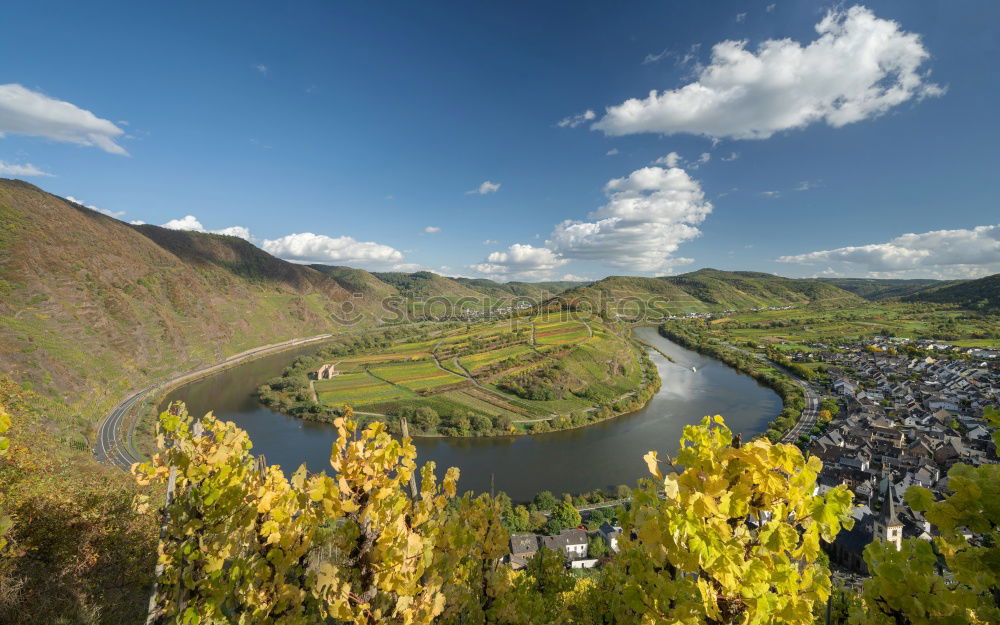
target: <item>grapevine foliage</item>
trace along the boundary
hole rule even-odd
[[[635,493],[614,560],[594,575],[581,579],[567,573],[563,554],[541,549],[521,572],[500,564],[510,539],[502,523],[503,501],[488,496],[456,495],[458,471],[450,468],[439,483],[432,462],[418,469],[412,441],[392,438],[378,422],[361,431],[351,419],[337,419],[330,474],[309,475],[303,465],[288,480],[278,467],[260,468],[244,431],[209,414],[197,423],[178,404],[161,416],[158,441],[162,451],[149,463],[133,468],[141,482],[176,482],[172,497],[164,509],[164,534],[160,543],[156,610],[160,622],[201,623],[406,623],[678,623],[803,624],[811,622],[814,605],[830,593],[829,572],[817,563],[820,540],[831,540],[850,520],[851,495],[843,486],[814,497],[819,460],[805,459],[796,447],[758,440],[741,446],[718,416],[685,429],[679,456],[664,467],[653,451],[645,457],[652,475]],[[419,493],[413,498],[408,485],[418,472]]]

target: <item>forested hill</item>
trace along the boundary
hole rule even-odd
[[[941,286],[929,288],[904,298],[907,301],[922,301],[940,303],[951,303],[968,308],[987,312],[1000,313],[1000,273],[978,279],[947,283]]]
[[[849,305],[863,303],[861,298],[838,287],[811,279],[794,279],[758,272],[733,272],[710,269],[702,269],[691,273],[674,276],[653,278],[612,276],[585,286],[572,289],[556,297],[555,301],[570,302],[588,299],[592,301],[632,298],[661,302],[660,307],[675,312],[717,311],[731,309],[741,310],[773,306],[816,304]]]
[[[310,268],[278,260],[240,238],[169,230],[153,226],[132,226],[50,194],[21,181],[0,180],[0,369],[49,397],[65,403],[67,410],[89,421],[122,398],[127,390],[172,372],[219,360],[252,347],[335,330],[330,312],[351,294],[334,279]],[[374,302],[361,302],[374,311]]]
[[[860,278],[817,278],[822,282],[833,285],[866,299],[874,301],[879,301],[891,298],[907,296],[929,288],[937,287],[953,283],[934,279],[882,279]]]
[[[358,269],[320,265],[308,266],[286,262],[237,237],[166,229],[151,225],[130,225],[66,200],[22,181],[0,179],[0,370],[64,405],[66,412],[81,415],[79,432],[82,437],[92,420],[122,398],[129,389],[254,347],[339,330],[337,314],[346,300],[363,315],[363,323],[377,323],[386,313],[380,299],[394,295],[413,297],[474,297],[487,301],[528,293],[543,299],[563,290],[560,282],[548,285],[503,284],[485,280],[450,279],[427,272],[374,274]]]

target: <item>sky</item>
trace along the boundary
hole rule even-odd
[[[350,3],[321,0],[220,2],[15,2],[4,8],[4,37],[0,39],[0,177],[17,178],[125,221],[241,236],[280,258],[385,271],[431,270],[442,274],[507,280],[596,279],[609,275],[669,275],[703,268],[762,271],[792,276],[975,278],[1000,271],[1000,122],[997,117],[1000,4],[993,0],[841,2],[406,2]]]

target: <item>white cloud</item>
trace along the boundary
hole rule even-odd
[[[768,13],[772,13],[774,12],[776,8],[776,4],[772,3],[773,4],[770,4],[765,7],[765,11]]]
[[[190,231],[224,235],[238,237],[255,244],[257,243],[257,239],[253,237],[248,228],[241,226],[232,226],[215,230],[207,230],[195,216],[191,215],[187,215],[179,219],[173,219],[160,226],[168,229]]]
[[[739,23],[744,22],[747,16],[747,12],[742,12],[735,15],[735,21]]]
[[[681,244],[702,234],[697,227],[714,208],[705,198],[699,182],[693,179],[682,169],[676,167],[664,168],[650,166],[633,171],[629,176],[610,180],[604,189],[608,202],[587,216],[590,221],[565,220],[557,225],[542,247],[516,243],[503,252],[492,252],[483,263],[471,267],[476,271],[491,277],[546,278],[556,268],[572,260],[603,262],[636,273],[671,272],[675,267],[692,263],[693,259],[673,256]]]
[[[767,191],[761,191],[759,195],[770,198],[776,198],[781,196],[781,192],[776,190],[771,190]]]
[[[440,232],[442,228],[435,226],[428,226],[424,228],[424,232],[428,234],[435,234]]]
[[[29,163],[21,164],[7,163],[0,160],[0,175],[5,175],[26,177],[37,176],[52,176],[52,174],[43,171]]]
[[[173,219],[161,225],[161,227],[174,230],[181,230],[201,232],[205,232],[204,227],[196,217],[192,215],[188,215],[179,219]]]
[[[284,259],[296,262],[317,262],[356,263],[397,264],[403,260],[403,253],[389,246],[372,242],[362,242],[348,236],[332,237],[306,232],[287,235],[273,240],[263,240],[261,247],[267,252]]]
[[[529,244],[513,244],[505,251],[491,252],[485,262],[472,266],[474,270],[491,277],[511,279],[516,278],[546,278],[552,270],[567,263],[569,261],[560,257],[550,249],[543,247],[535,247]]]
[[[653,162],[656,164],[664,165],[669,168],[677,167],[683,160],[677,152],[670,152],[665,156],[658,158]]]
[[[849,271],[866,270],[872,275],[887,276],[932,275],[940,277],[966,277],[990,274],[1000,271],[1000,224],[980,226],[970,229],[941,230],[915,234],[905,234],[883,243],[844,247],[802,254],[781,256],[777,260],[784,263],[829,265],[833,263],[839,264]]]
[[[702,152],[704,153],[701,153],[698,159],[698,163],[703,164],[708,163],[711,159],[711,154],[707,152]]]
[[[269,67],[266,65],[262,64],[258,64],[253,67],[262,75],[267,75],[269,71]]]
[[[557,122],[557,126],[574,128],[588,121],[590,121],[596,118],[596,113],[592,110],[588,109],[583,113],[566,117]]]
[[[482,242],[482,244],[487,246],[491,245],[495,245],[499,242],[498,241],[489,239],[487,239]]]
[[[606,153],[607,156],[611,156],[619,154],[619,150],[617,148],[613,148],[609,150]]]
[[[593,280],[588,277],[578,275],[570,273],[565,273],[560,279],[564,281],[585,282],[589,282]]]
[[[733,161],[739,158],[739,153],[735,152],[732,152],[727,156],[720,157],[722,161]]]
[[[76,199],[72,196],[66,196],[65,199],[76,204],[101,213],[111,217],[118,218],[127,213],[125,211],[112,211],[108,209],[100,208],[96,206],[87,204],[81,200]]]
[[[626,177],[610,180],[604,188],[609,202],[588,216],[592,221],[567,220],[556,226],[547,245],[565,258],[602,261],[632,271],[645,273],[670,271],[676,266],[689,263],[691,259],[672,257],[680,244],[701,235],[697,227],[712,210],[712,205],[705,198],[699,183],[680,168],[643,167]]]
[[[128,222],[132,225],[146,225],[146,222],[145,222],[141,220],[132,220]]]
[[[98,147],[109,153],[127,155],[127,151],[115,142],[125,132],[109,120],[99,118],[89,111],[79,108],[71,103],[55,99],[28,89],[18,84],[0,85],[0,137],[4,132],[43,137],[58,141]]]
[[[642,64],[644,65],[658,62],[672,53],[667,49],[663,49],[660,53],[654,54],[647,54],[644,58]]]
[[[488,180],[485,181],[477,188],[466,192],[467,195],[474,195],[472,194],[484,195],[497,192],[500,189],[501,183],[495,183]]]
[[[846,10],[831,10],[815,27],[819,37],[806,45],[789,39],[763,41],[755,51],[747,50],[747,41],[724,41],[713,46],[711,63],[698,69],[696,81],[674,90],[652,91],[645,99],[632,99],[607,109],[606,115],[592,126],[610,136],[649,132],[667,134],[688,133],[717,138],[764,139],[777,132],[823,122],[836,128],[879,115],[904,102],[942,94],[944,89],[927,81],[927,73],[919,70],[929,56],[918,35],[902,31],[897,22],[878,18],[867,8],[856,6]]]

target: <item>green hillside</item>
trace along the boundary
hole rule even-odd
[[[881,279],[859,278],[819,278],[818,281],[833,285],[866,299],[874,301],[879,301],[894,297],[901,297],[913,294],[928,288],[949,284],[951,282],[929,279]]]
[[[1000,312],[1000,274],[994,274],[980,279],[948,283],[942,286],[927,289],[906,297],[904,301],[922,301],[940,303],[949,303],[972,309],[995,313]]]
[[[253,347],[336,330],[331,313],[351,293],[333,279],[313,269],[279,260],[239,238],[218,235],[173,231],[153,226],[132,226],[70,202],[21,181],[0,180],[0,370],[58,402],[66,415],[74,415],[73,436],[79,443],[97,416],[119,401],[126,392],[172,373],[217,361]],[[365,299],[359,305],[374,322],[375,300]]]
[[[582,287],[571,289],[554,300],[576,305],[617,306],[619,314],[628,316],[640,303],[669,314],[730,310],[740,310],[776,306],[816,304],[841,306],[862,303],[862,299],[833,285],[810,279],[792,279],[759,272],[730,272],[711,269],[704,269],[682,275],[653,278],[613,276]]]

